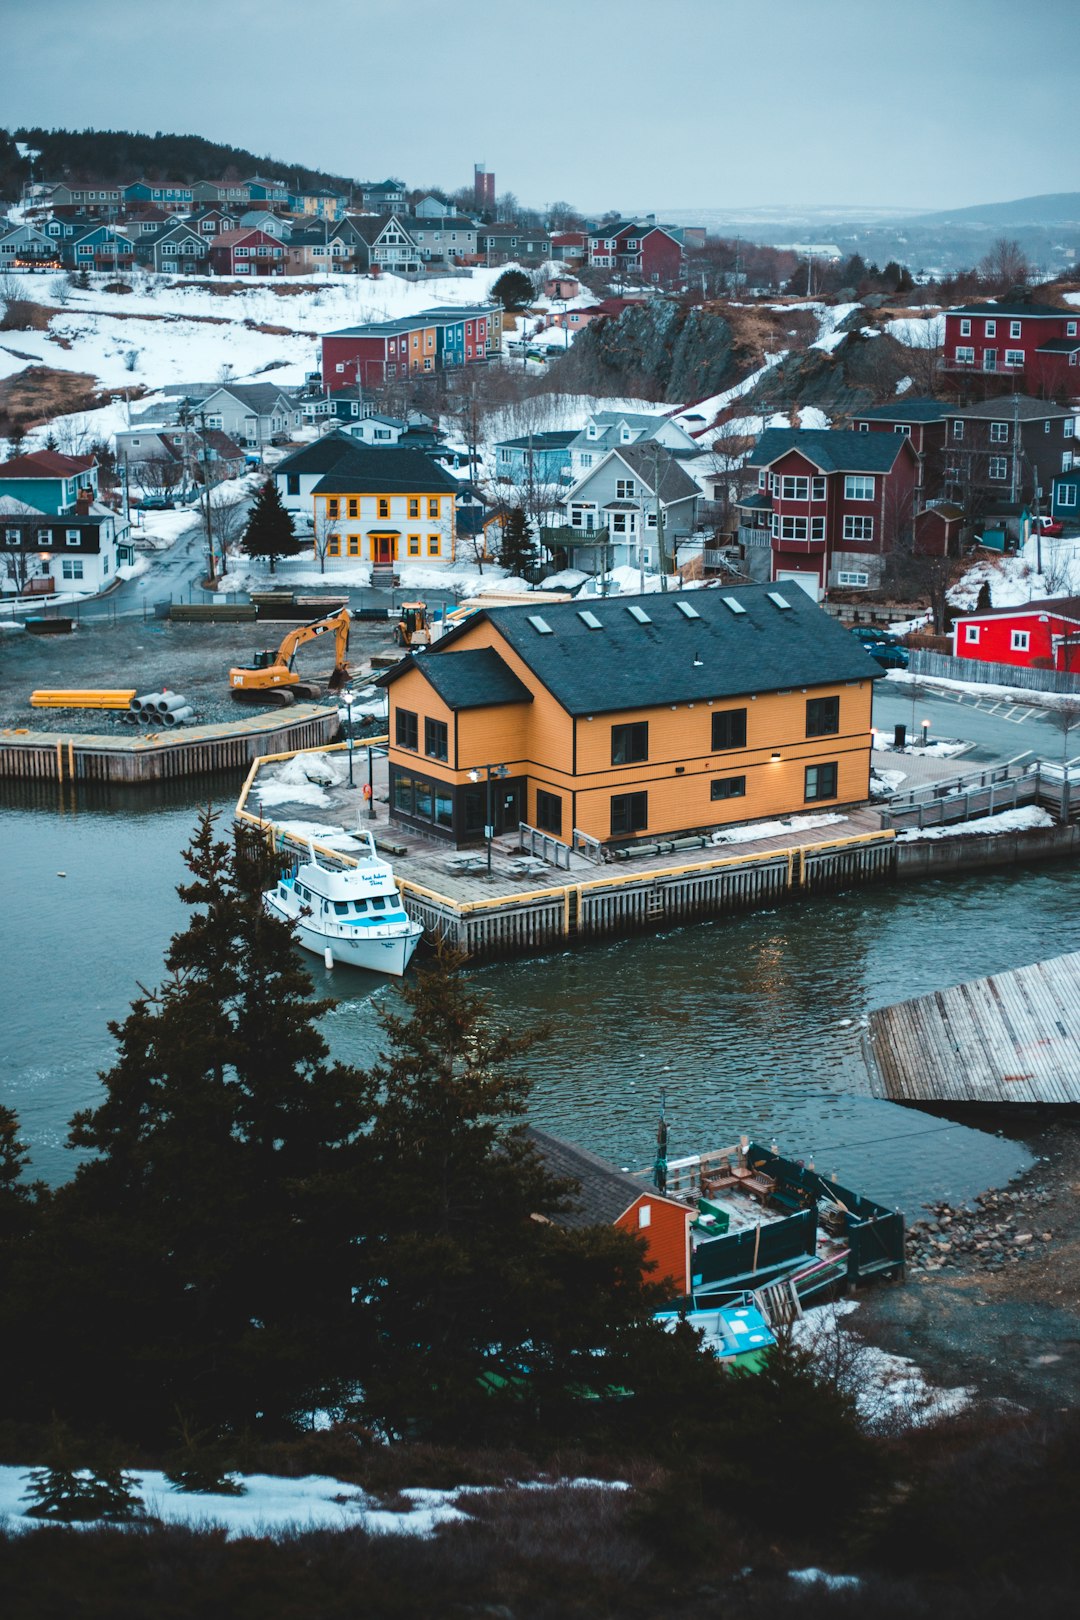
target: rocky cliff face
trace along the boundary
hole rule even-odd
[[[662,299],[627,308],[620,316],[590,325],[551,370],[552,384],[565,390],[648,399],[668,403],[691,403],[727,390],[761,365],[762,351],[790,349],[786,359],[764,373],[753,389],[739,400],[739,408],[789,411],[801,405],[816,405],[832,418],[842,417],[893,397],[897,383],[912,371],[913,354],[887,335],[864,336],[867,312],[860,307],[837,330],[847,334],[832,351],[805,347],[817,326],[816,318],[795,310],[776,312],[736,305],[728,314],[718,307],[686,307]],[[807,330],[790,330],[801,319]]]
[[[686,308],[671,302],[658,300],[626,309],[620,316],[590,325],[577,339],[571,352],[552,369],[553,380],[569,391],[585,391],[614,395],[634,395],[675,404],[716,393],[737,381],[732,328],[724,316],[702,308]]]

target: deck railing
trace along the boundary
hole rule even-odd
[[[559,839],[524,822],[519,822],[519,832],[522,848],[532,856],[541,859],[557,868],[570,870],[571,849]]]

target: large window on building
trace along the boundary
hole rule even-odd
[[[715,711],[712,716],[712,726],[711,747],[713,751],[722,751],[746,747],[747,723],[747,710],[744,708]]]
[[[845,480],[845,499],[873,501],[875,493],[875,481],[872,476],[856,475],[846,475]]]
[[[418,717],[415,712],[397,708],[395,720],[395,735],[397,746],[414,751],[418,751]]]
[[[998,481],[1005,481],[1008,477],[1008,458],[1001,456],[990,456],[988,463],[988,475],[991,480]]]
[[[781,540],[798,541],[806,541],[808,537],[808,524],[809,520],[805,517],[782,516],[780,520],[780,536]]]
[[[843,521],[843,539],[847,541],[872,541],[874,532],[874,519],[868,516],[846,515]]]
[[[995,421],[990,423],[990,431],[989,435],[991,443],[1007,443],[1009,439],[1009,422]]]
[[[425,717],[424,728],[425,742],[424,751],[427,756],[437,760],[444,761],[448,760],[448,727],[446,722]]]
[[[805,771],[805,784],[804,797],[807,802],[835,799],[837,795],[838,777],[838,766],[836,761],[807,767]]]
[[[839,734],[840,701],[838,696],[832,696],[807,699],[806,710],[806,737],[814,737]]]
[[[648,757],[648,721],[613,725],[611,729],[611,765],[625,765],[645,761]]]
[[[783,475],[781,479],[781,498],[804,501],[809,498],[809,478],[805,476],[795,476]]]
[[[611,837],[632,835],[644,830],[648,823],[648,796],[646,792],[639,792],[612,796],[611,801]]]
[[[560,837],[562,832],[562,798],[542,789],[537,789],[536,804],[536,822],[538,829]]]

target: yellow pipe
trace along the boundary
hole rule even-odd
[[[30,704],[35,707],[109,709],[127,709],[135,693],[135,689],[120,690],[114,689],[37,689],[31,693]]]

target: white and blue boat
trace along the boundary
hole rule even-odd
[[[324,958],[328,966],[338,962],[393,976],[403,976],[422,934],[422,926],[406,915],[390,864],[377,856],[373,836],[367,832],[368,853],[359,857],[354,867],[339,868],[320,865],[313,847],[309,845],[310,858],[263,895],[269,913],[291,924],[304,948]]]

